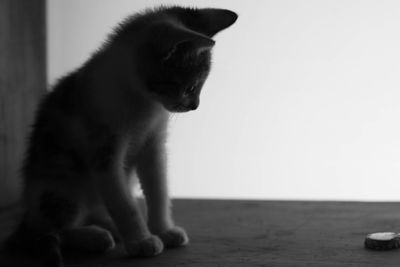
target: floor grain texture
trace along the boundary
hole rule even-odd
[[[174,200],[174,212],[178,223],[187,229],[191,239],[190,245],[186,248],[167,250],[162,255],[149,259],[132,259],[125,256],[120,247],[103,256],[92,257],[67,256],[67,267],[146,267],[161,266],[165,267],[180,266],[257,266],[312,267],[361,266],[365,267],[400,266],[400,250],[382,252],[365,250],[363,246],[364,237],[367,233],[381,231],[400,231],[400,203],[317,202],[287,201],[252,201],[230,200]],[[31,259],[21,256],[17,258],[2,254],[0,258],[0,267],[22,266],[38,266]],[[7,235],[14,222],[15,212],[10,210],[0,212],[1,239]]]

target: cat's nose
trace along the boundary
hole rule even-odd
[[[197,109],[199,105],[199,101],[198,100],[194,100],[196,101],[193,101],[190,103],[189,108],[192,110],[196,110]]]

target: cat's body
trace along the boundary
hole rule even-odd
[[[173,7],[163,8],[132,17],[122,24],[106,45],[101,49],[81,68],[61,79],[40,105],[29,141],[29,145],[23,169],[25,181],[24,201],[25,211],[22,223],[10,240],[9,244],[42,250],[48,266],[62,266],[59,247],[63,246],[92,251],[106,251],[114,246],[114,239],[120,239],[130,256],[152,256],[160,253],[164,247],[179,247],[188,243],[188,238],[184,230],[174,224],[171,214],[166,182],[165,143],[169,112],[182,112],[196,109],[199,103],[199,94],[210,68],[210,50],[214,44],[211,36],[235,22],[237,16],[231,11],[215,9],[189,9]],[[137,174],[145,195],[148,208],[148,221],[141,215],[135,198],[131,193],[129,183]]]

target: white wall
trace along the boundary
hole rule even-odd
[[[380,0],[371,1],[345,0],[326,1],[316,0],[203,1],[187,0],[166,1],[100,0],[49,0],[48,5],[49,41],[49,82],[54,82],[55,78],[81,64],[105,37],[112,27],[127,14],[160,3],[166,3],[229,8],[239,13],[239,19],[234,26],[217,36],[213,70],[203,91],[201,104],[198,111],[178,116],[171,122],[170,155],[171,193],[177,197],[292,199],[400,200],[400,164],[400,2]]]

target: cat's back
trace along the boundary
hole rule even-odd
[[[76,73],[72,73],[59,81],[52,91],[46,94],[43,98],[38,108],[28,141],[28,147],[24,165],[25,177],[32,177],[36,173],[49,168],[49,166],[60,167],[84,168],[82,161],[84,156],[81,152],[85,143],[86,130],[84,126],[82,114],[79,107],[81,106],[77,84]]]

